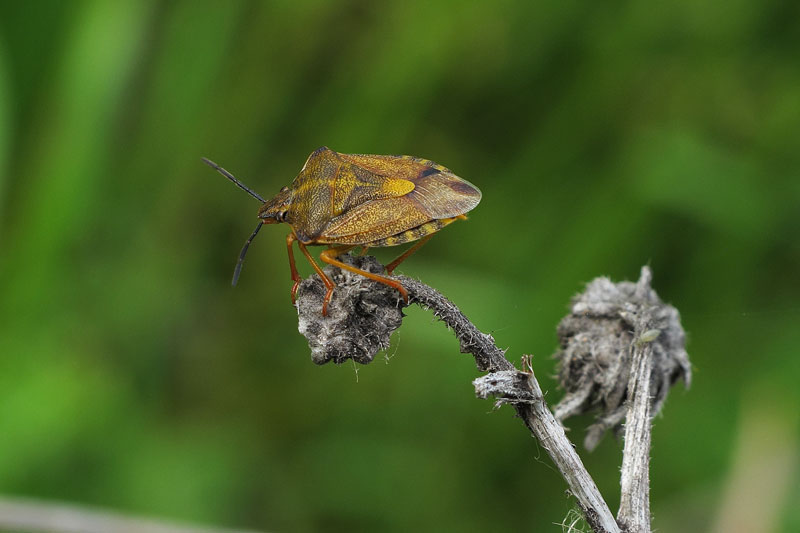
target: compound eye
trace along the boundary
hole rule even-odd
[[[276,219],[280,222],[285,222],[287,211],[285,210],[283,211],[279,211],[276,215]]]

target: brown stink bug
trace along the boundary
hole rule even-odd
[[[282,188],[275,197],[267,201],[240,182],[228,172],[208,159],[203,160],[263,204],[258,212],[259,223],[243,247],[234,272],[233,285],[237,282],[247,249],[263,224],[287,223],[291,230],[286,239],[293,285],[291,293],[293,303],[301,278],[296,268],[292,246],[295,241],[327,288],[322,310],[324,316],[335,285],[324,273],[307,249],[307,245],[326,245],[330,247],[319,255],[323,262],[354,272],[397,289],[407,303],[409,295],[398,281],[359,269],[338,260],[338,256],[358,246],[364,248],[393,246],[414,241],[419,241],[385,267],[389,275],[400,263],[423,245],[434,233],[457,219],[465,219],[464,214],[476,207],[482,196],[477,187],[453,174],[450,170],[431,161],[409,156],[342,154],[323,146],[312,153],[291,186]]]

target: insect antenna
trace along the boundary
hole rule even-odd
[[[262,203],[265,203],[265,200],[259,194],[252,190],[241,182],[236,178],[229,172],[212,161],[208,159],[203,157],[202,161],[219,172],[221,174],[230,180],[240,188],[258,200]]]
[[[259,221],[258,225],[250,236],[245,243],[240,253],[240,255],[235,268],[232,280],[232,286],[235,287],[236,286],[242,269],[245,256],[249,246],[256,236],[263,225],[262,221]]]

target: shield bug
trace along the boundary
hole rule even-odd
[[[481,198],[480,190],[448,169],[431,161],[411,156],[340,154],[324,146],[311,153],[292,185],[283,188],[271,199],[266,201],[217,164],[203,157],[204,162],[222,174],[263,204],[258,212],[259,223],[242,249],[234,273],[232,284],[237,282],[248,247],[264,224],[286,223],[291,227],[286,239],[293,287],[291,293],[293,303],[301,278],[296,268],[293,251],[295,241],[327,288],[322,310],[325,316],[335,284],[325,275],[308,250],[308,245],[324,245],[329,247],[319,255],[323,262],[351,271],[394,288],[408,301],[408,294],[399,282],[388,277],[368,272],[339,261],[338,256],[360,245],[365,250],[371,247],[385,247],[419,241],[386,266],[387,275],[442,228],[456,220],[466,218],[464,214],[476,207]]]

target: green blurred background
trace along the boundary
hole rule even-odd
[[[343,153],[413,154],[442,163],[483,189],[483,201],[466,222],[446,228],[401,268],[446,293],[515,360],[529,352],[551,403],[560,398],[554,375],[555,328],[571,296],[596,275],[635,280],[643,263],[652,265],[656,290],[681,311],[695,373],[692,390],[676,387],[654,429],[651,492],[655,527],[663,531],[699,531],[721,526],[725,509],[757,515],[766,530],[799,531],[798,413],[800,398],[800,3],[770,1],[644,3],[403,1],[277,2],[119,1],[0,3],[0,493],[108,508],[125,513],[221,526],[285,531],[556,530],[574,504],[544,451],[505,407],[497,412],[473,395],[474,364],[444,327],[414,307],[386,355],[367,366],[313,366],[290,303],[284,227],[266,227],[252,249],[237,290],[230,289],[231,267],[254,223],[258,204],[199,161],[209,156],[266,197],[290,183],[311,151],[323,144]],[[617,505],[621,444],[608,437],[592,455],[578,448],[614,510]],[[570,421],[574,441],[581,442],[586,418]],[[378,250],[379,259],[390,260],[397,250]],[[744,487],[748,503],[736,504]]]

